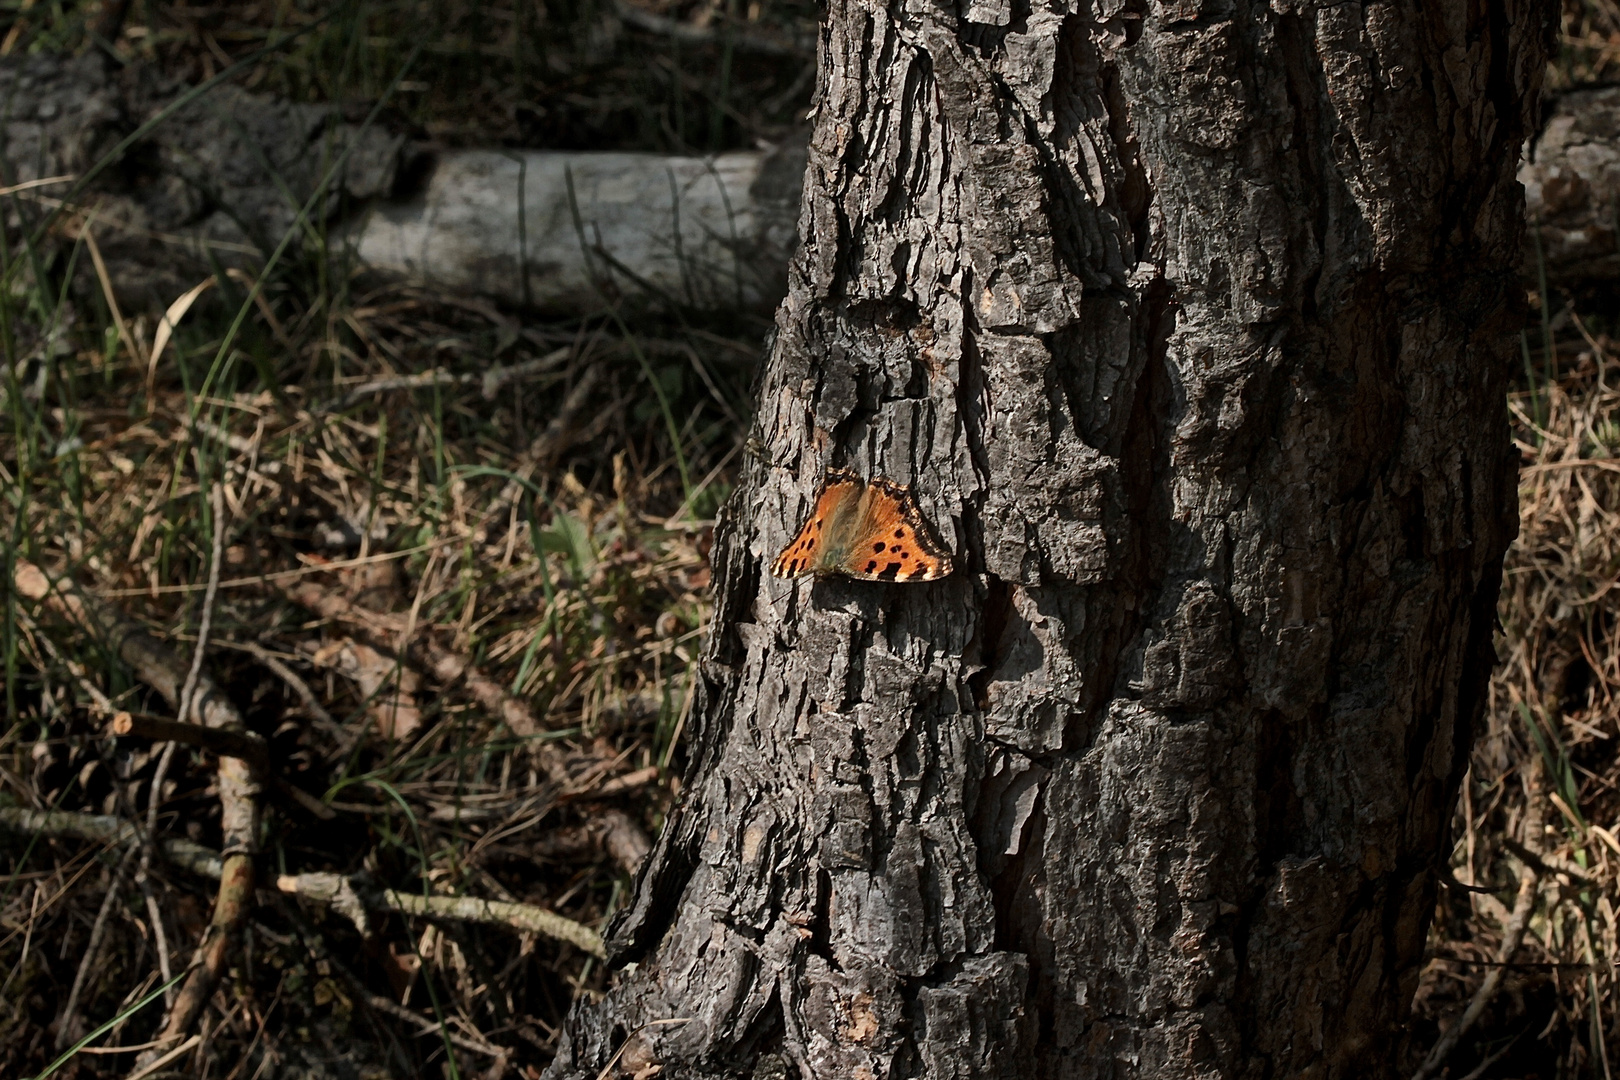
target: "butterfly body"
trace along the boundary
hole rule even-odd
[[[948,575],[954,567],[950,557],[918,509],[908,488],[879,477],[867,482],[845,469],[828,472],[806,522],[773,563],[772,572],[781,577],[839,574],[860,580],[908,582],[934,580]]]

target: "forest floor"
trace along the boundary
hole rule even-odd
[[[210,748],[157,742],[188,684],[209,676],[262,740],[263,793],[246,796],[266,822],[257,899],[240,946],[209,994],[194,1038],[150,1075],[221,1077],[539,1076],[571,1002],[605,987],[598,943],[678,788],[694,663],[709,613],[707,545],[744,445],[767,313],[548,316],[334,274],[314,256],[289,262],[252,296],[229,279],[199,300],[160,349],[157,312],[119,310],[70,214],[31,244],[6,236],[0,295],[0,527],[8,588],[0,620],[6,718],[0,746],[0,1076],[130,1077],[211,918],[236,790]],[[1457,841],[1414,1007],[1413,1066],[1477,999],[1477,1017],[1445,1062],[1453,1077],[1614,1077],[1620,843],[1620,310],[1613,297],[1544,295],[1524,338],[1525,374],[1509,403],[1521,460],[1521,532],[1504,572],[1499,667],[1457,818]],[[248,88],[301,101],[370,102],[394,88],[390,119],[436,145],[713,152],[783,137],[805,112],[813,74],[810,3],[689,0],[653,4],[485,2],[134,4],[120,27],[99,21],[118,3],[71,5],[0,1],[0,54],[104,48],[195,84],[280,41],[240,73]],[[1555,84],[1614,78],[1620,8],[1594,0],[1568,10]],[[170,858],[92,831],[89,816],[145,825],[152,810]],[[403,910],[428,899],[497,902],[432,920]],[[322,899],[320,874],[358,875],[368,895]],[[160,643],[154,667],[133,678],[128,641]]]

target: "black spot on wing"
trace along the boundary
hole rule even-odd
[[[886,544],[880,541],[873,544],[873,552],[876,554],[881,554],[886,548]]]
[[[873,561],[869,561],[865,568],[865,573],[870,574],[876,571],[877,563],[874,559]]]
[[[903,564],[899,562],[890,562],[875,576],[881,580],[895,580],[903,567]]]

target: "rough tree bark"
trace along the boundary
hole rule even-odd
[[[972,0],[964,6],[831,0],[798,254],[760,391],[753,455],[715,550],[718,607],[702,673],[687,790],[613,935],[624,971],[605,1001],[576,1010],[550,1077],[591,1080],[619,1051],[616,1076],[715,1077],[1388,1077],[1416,978],[1450,815],[1488,676],[1501,557],[1515,527],[1515,475],[1502,406],[1520,308],[1521,193],[1513,175],[1544,62],[1544,4],[1194,0],[1179,3]],[[955,575],[929,586],[775,579],[764,573],[829,465],[908,482],[959,558]]]

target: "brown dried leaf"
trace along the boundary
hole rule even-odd
[[[330,642],[314,650],[310,658],[316,666],[331,669],[356,682],[368,703],[368,712],[380,735],[390,739],[407,739],[420,727],[423,719],[416,699],[420,688],[420,675],[391,657],[363,643],[346,638]]]

